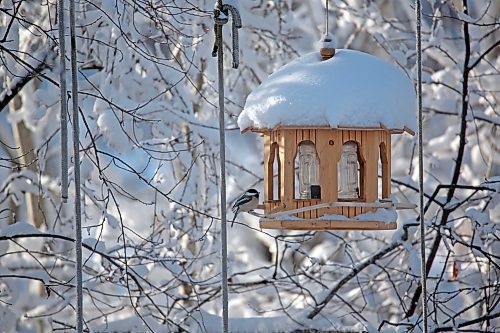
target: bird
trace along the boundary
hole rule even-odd
[[[259,203],[259,192],[252,188],[249,189],[242,195],[237,199],[232,208],[234,215],[231,225],[233,227],[234,222],[239,212],[247,212],[253,210],[257,208]]]

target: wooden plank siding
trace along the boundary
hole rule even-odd
[[[272,179],[273,175],[272,166],[270,171],[269,165],[271,145],[272,145],[271,138],[271,133],[263,133],[264,149],[264,203],[273,199],[272,194],[273,186]]]
[[[384,141],[386,145],[388,162],[387,165],[386,179],[385,180],[387,193],[386,191],[386,198],[390,197],[391,193],[391,172],[392,174],[391,167],[391,158],[392,154],[391,147],[391,135],[389,131],[385,131],[386,136]]]
[[[378,169],[379,133],[377,132],[366,133],[367,139],[362,148],[362,152],[365,157],[365,175],[364,179],[365,183],[364,185],[365,189],[365,202],[375,202],[378,198]],[[367,207],[365,211],[370,211],[374,209],[368,208]]]
[[[309,128],[281,128],[263,133],[264,141],[264,205],[266,213],[273,211],[284,211],[306,207],[318,204],[338,201],[338,164],[341,157],[343,144],[349,141],[355,141],[358,146],[358,157],[360,164],[360,175],[359,184],[360,198],[351,201],[373,202],[379,198],[389,198],[391,190],[391,133],[386,129],[378,129],[370,128],[365,130],[347,129]],[[321,200],[315,200],[299,199],[301,193],[296,193],[295,187],[298,180],[296,176],[295,163],[300,142],[310,140],[315,144],[319,160],[319,173],[321,189]],[[341,214],[349,218],[376,209],[369,207],[346,206],[340,207],[329,207],[298,213],[294,215],[307,221],[313,221],[324,215]],[[382,193],[378,194],[378,162],[380,158],[382,165]],[[278,163],[278,177],[275,178],[274,163]],[[371,228],[372,224],[363,225],[358,229]],[[329,224],[331,228],[341,228],[338,224]],[[278,193],[274,193],[277,184]],[[276,147],[272,146],[276,141]]]
[[[282,135],[280,139],[280,160],[282,161],[283,167],[281,178],[282,197],[282,201],[285,205],[286,209],[294,209],[298,208],[295,204],[294,200],[295,196],[295,190],[294,185],[295,179],[295,166],[294,162],[297,148],[296,141],[297,143],[296,131],[284,129],[286,130],[282,130]]]

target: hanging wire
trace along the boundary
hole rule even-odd
[[[77,303],[76,309],[77,311],[77,333],[83,333],[83,307],[82,266],[82,243],[81,220],[81,195],[80,172],[79,141],[79,120],[77,68],[76,48],[77,50],[76,38],[75,0],[70,0],[70,30],[71,52],[71,71],[72,87],[71,91],[73,124],[73,139],[74,161],[75,200],[74,203],[75,232],[76,265]]]
[[[218,92],[219,112],[218,116],[219,124],[219,138],[220,142],[219,146],[220,154],[220,189],[221,233],[221,250],[222,254],[221,263],[221,279],[222,301],[222,332],[225,333],[229,332],[228,305],[227,260],[227,205],[226,192],[225,145],[224,102],[223,47],[223,38],[222,31],[223,25],[228,22],[228,14],[231,13],[232,17],[233,51],[233,62],[232,67],[236,69],[239,65],[238,29],[241,28],[241,19],[237,8],[229,4],[222,4],[222,0],[217,0],[214,11],[214,17],[215,43],[212,56],[218,56]]]
[[[61,197],[63,202],[67,202],[68,194],[68,139],[67,116],[67,95],[66,72],[66,65],[65,56],[66,52],[65,41],[65,32],[64,9],[64,0],[59,0],[58,5],[58,9],[59,23],[58,27],[59,37],[60,65],[60,106],[61,150]]]
[[[420,261],[421,275],[422,295],[421,293],[423,327],[421,332],[427,333],[427,316],[428,312],[427,305],[427,293],[425,243],[425,223],[424,214],[423,161],[423,132],[422,121],[423,117],[422,106],[422,54],[421,31],[421,0],[416,0],[415,4],[416,22],[416,53],[417,59],[416,63],[417,67],[417,97],[418,119],[418,147],[419,179],[419,214],[420,236],[420,253],[421,259]]]
[[[327,0],[325,0],[326,4],[325,21],[325,34],[326,36],[329,32],[329,1]]]

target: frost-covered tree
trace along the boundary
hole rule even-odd
[[[77,48],[81,137],[80,142],[83,203],[85,327],[93,331],[215,332],[220,330],[220,216],[218,198],[217,65],[211,54],[214,42],[212,13],[214,1],[81,1],[77,2]],[[500,186],[498,92],[499,81],[500,5],[494,0],[464,1],[423,1],[425,185],[429,322],[433,331],[494,331],[500,324],[498,196]],[[70,198],[67,204],[60,201],[59,53],[57,1],[0,1],[0,281],[0,331],[65,331],[74,328],[75,274],[73,251],[73,174],[70,168]],[[397,232],[272,232],[259,230],[257,220],[240,217],[229,232],[230,331],[293,332],[306,331],[421,330],[417,213],[412,211],[400,214]],[[317,42],[324,31],[324,1],[239,1],[243,27],[240,31],[241,64],[239,70],[230,70],[231,28],[225,27],[228,202],[249,187],[262,187],[261,141],[251,134],[241,135],[235,122],[249,92],[276,69],[302,54],[317,50]],[[351,48],[375,54],[397,65],[411,77],[415,74],[414,9],[411,2],[344,0],[330,2],[330,32],[335,34],[338,48]],[[418,202],[416,139],[407,135],[393,144],[393,193],[406,200]]]

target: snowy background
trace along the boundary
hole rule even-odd
[[[85,327],[92,332],[220,332],[221,299],[220,282],[220,216],[218,198],[217,63],[211,56],[214,41],[212,12],[214,1],[77,0],[77,53],[79,69],[80,147],[83,204]],[[429,320],[433,332],[466,330],[494,332],[500,325],[499,259],[500,183],[499,130],[500,2],[493,0],[433,1],[423,1],[424,131]],[[75,323],[75,286],[73,202],[73,174],[70,168],[70,198],[66,205],[60,199],[59,55],[56,1],[0,1],[0,332],[44,332],[73,330]],[[421,329],[417,213],[410,210],[399,214],[397,231],[288,232],[259,230],[257,219],[241,214],[229,234],[230,332],[380,331],[417,331]],[[317,50],[325,26],[325,1],[248,1],[239,1],[243,27],[240,31],[240,69],[231,70],[231,40],[229,24],[224,29],[228,201],[230,205],[246,188],[263,186],[262,140],[255,134],[240,135],[237,119],[250,92],[276,70],[300,56]],[[415,78],[414,1],[331,0],[329,9],[330,27],[338,48],[365,51],[399,67],[410,78]],[[416,138],[406,135],[393,136],[392,192],[403,201],[418,202]]]

